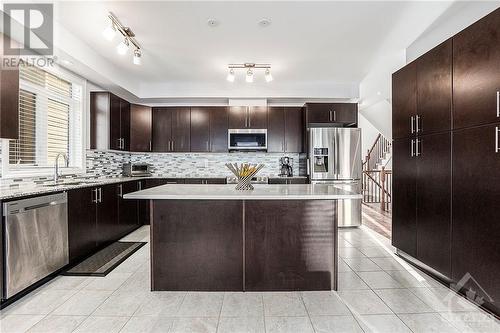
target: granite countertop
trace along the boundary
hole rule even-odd
[[[201,185],[171,184],[156,187],[131,193],[124,195],[124,199],[145,199],[186,200],[299,200],[324,200],[347,199],[362,199],[362,196],[342,189],[333,185],[322,184],[314,185],[308,184],[286,185],[254,185],[255,189],[250,191],[242,191],[236,190],[234,185]]]

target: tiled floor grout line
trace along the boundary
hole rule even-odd
[[[264,332],[268,333],[267,332],[266,321],[265,317],[266,319],[265,312],[265,306],[263,293],[262,292],[260,293],[262,304],[262,311],[264,326]]]
[[[219,311],[218,319],[216,327],[216,333],[219,331],[219,327],[221,318],[221,315],[224,304],[226,298],[226,294],[223,294],[222,301]]]
[[[303,305],[310,323],[311,327],[313,330],[313,332],[316,332],[316,330],[314,326],[308,309],[303,298],[303,293],[301,292],[299,292],[299,297]]]

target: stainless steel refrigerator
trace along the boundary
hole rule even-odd
[[[335,185],[352,192],[361,194],[362,188],[361,180],[362,172],[361,149],[361,129],[357,128],[350,128],[318,127],[309,129],[309,143],[308,172],[312,184],[326,183]],[[356,227],[361,225],[361,199],[354,199],[352,200],[343,200],[339,201],[337,218],[338,218],[339,227]]]

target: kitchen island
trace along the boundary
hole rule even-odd
[[[336,207],[339,200],[360,199],[360,195],[345,191],[332,185],[255,185],[254,191],[236,191],[233,185],[173,185],[169,184],[127,194],[124,199],[150,200],[151,246],[151,288],[155,291],[274,291],[297,290],[337,290],[337,228]]]

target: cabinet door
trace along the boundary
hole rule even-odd
[[[451,214],[451,132],[440,134],[428,135],[417,138],[418,142],[416,149],[418,154],[417,161],[417,259],[438,271],[447,277],[451,276],[450,260]],[[394,184],[394,189],[398,186]]]
[[[190,132],[191,138],[190,137],[191,147],[190,151],[195,152],[210,152],[210,108],[204,107],[192,107],[191,110]]]
[[[285,152],[285,111],[284,107],[269,107],[268,112],[267,142],[268,152]]]
[[[130,151],[137,152],[148,152],[152,150],[152,111],[151,107],[133,104],[131,107],[130,136]]]
[[[118,239],[120,231],[118,216],[118,200],[119,202],[118,192],[116,184],[100,186],[100,200],[96,206],[97,243],[98,247],[114,241]]]
[[[226,178],[209,178],[205,179],[206,183],[207,184],[226,184]]]
[[[210,152],[228,152],[228,109],[225,107],[211,107],[210,110]]]
[[[283,178],[269,178],[268,183],[271,185],[276,185],[274,184],[282,185],[287,184],[287,179]]]
[[[356,103],[331,103],[331,110],[333,113],[333,122],[338,123],[349,124],[354,125],[352,124],[357,124],[358,110]]]
[[[323,103],[306,103],[306,115],[307,123],[327,123],[331,121],[331,110],[329,104]]]
[[[234,129],[240,129],[247,128],[248,126],[248,108],[244,106],[233,106],[229,108],[229,128]]]
[[[131,118],[130,111],[130,103],[122,99],[120,101],[120,131],[123,145],[122,146],[121,150],[128,151],[130,151],[130,116]]]
[[[171,143],[172,132],[171,113],[168,108],[152,108],[152,144],[154,152],[166,152],[170,151]]]
[[[138,200],[138,224],[141,225],[148,225],[150,220],[149,213],[149,208],[150,200]],[[137,190],[147,189],[147,182],[146,180],[142,180],[137,182]]]
[[[120,237],[125,235],[129,233],[135,229],[138,225],[138,201],[140,200],[123,199],[123,195],[129,193],[134,192],[138,190],[138,181],[130,181],[117,185],[122,187],[120,193],[122,195],[119,199],[119,215]]]
[[[453,37],[453,128],[461,128],[483,124],[487,124],[500,121],[499,101],[500,81],[500,8],[493,12]]]
[[[393,186],[392,203],[393,207],[392,230],[392,245],[410,255],[416,257],[416,237],[417,233],[416,210],[416,178],[417,174],[416,165],[416,158],[412,156],[412,146],[415,139],[397,139],[393,141]]]
[[[267,127],[267,120],[268,122],[267,113],[267,109],[269,109],[265,106],[251,106],[253,107],[248,107],[248,128],[257,129],[266,129]]]
[[[198,178],[186,178],[185,180],[185,184],[203,184],[204,179]]]
[[[121,150],[121,146],[120,141],[121,137],[120,122],[121,117],[120,102],[120,98],[110,93],[109,92],[110,97],[109,98],[109,118],[109,125],[110,137],[109,148],[113,150]]]
[[[89,255],[96,249],[96,217],[95,188],[82,188],[68,191],[68,239],[70,263],[74,263],[79,259]]]
[[[451,96],[452,92],[451,86],[452,82],[452,41],[450,39],[436,47],[417,59],[417,111],[418,119],[417,124],[420,133],[424,134],[448,130],[451,129],[451,104],[452,100]]]
[[[106,92],[90,92],[90,148],[93,149],[106,150],[111,148],[110,141],[110,130],[109,126],[110,118],[110,94]],[[118,145],[118,142],[114,143]]]
[[[416,64],[417,62],[412,62],[392,75],[392,126],[393,138],[401,138],[408,137],[414,133],[415,128],[414,117],[416,116],[417,98]]]
[[[303,109],[299,107],[284,107],[285,123],[285,152],[294,152],[299,153],[304,151],[304,139],[305,131],[303,119]]]
[[[11,139],[18,139],[19,133],[19,70],[14,68],[4,69],[0,66],[0,138]],[[0,32],[0,60],[3,64],[3,57],[4,53],[3,46],[8,45],[14,42],[7,36]]]
[[[179,152],[190,152],[190,108],[181,107],[179,108],[171,108],[172,118],[172,151]]]
[[[306,178],[291,178],[293,179],[288,179],[288,184],[308,184],[308,179]]]
[[[500,123],[496,124],[453,132],[453,164],[452,231],[452,277],[455,282],[460,281],[468,272],[473,279],[467,279],[465,286],[465,291],[471,287],[482,297],[487,301],[494,300],[498,302],[500,298],[500,244],[499,202],[500,194],[500,152],[494,148],[498,147],[496,133],[500,128]]]

